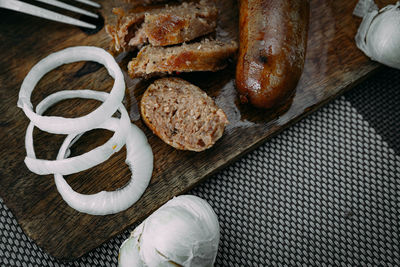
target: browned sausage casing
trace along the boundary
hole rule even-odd
[[[240,36],[240,43],[239,56],[236,71],[236,84],[242,102],[249,102],[256,107],[269,109],[284,105],[293,94],[302,72],[304,66],[309,16],[309,0],[239,0],[240,10],[239,26]]]

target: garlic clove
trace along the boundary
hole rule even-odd
[[[206,201],[194,196],[185,195],[174,198],[165,204],[151,215],[140,225],[136,228],[129,239],[121,245],[119,260],[120,266],[127,266],[122,264],[127,263],[129,257],[134,257],[138,258],[131,266],[213,266],[218,249],[218,245],[220,236],[218,219],[211,207]],[[127,251],[130,249],[134,251]]]
[[[140,225],[134,230],[129,238],[123,242],[120,248],[118,258],[118,266],[121,267],[144,266],[144,264],[142,260],[141,260],[139,243],[141,234],[143,230],[143,223]]]
[[[400,68],[400,1],[394,6],[387,6],[380,11],[372,22],[366,37],[366,42],[369,47],[369,51],[372,59],[380,62],[392,67],[396,68]]]
[[[393,5],[389,5],[378,11],[374,10],[367,13],[364,17],[355,37],[357,47],[373,60],[394,68],[400,69],[400,1]]]

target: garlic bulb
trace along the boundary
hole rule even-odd
[[[389,5],[378,11],[378,9],[373,1],[374,0],[360,0],[352,14],[364,16],[355,38],[357,47],[373,60],[394,68],[400,69],[400,1],[393,5]]]
[[[217,254],[220,234],[219,233],[219,225],[217,217],[210,205],[204,200],[198,197],[189,195],[184,195],[173,198],[157,210],[145,220],[132,232],[130,237],[122,243],[119,253],[119,266],[123,267],[128,266],[132,267],[141,266],[213,266]]]

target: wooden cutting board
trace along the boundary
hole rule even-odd
[[[38,176],[28,171],[23,161],[25,156],[24,139],[25,131],[29,121],[16,105],[19,88],[24,77],[35,63],[52,52],[75,45],[90,45],[107,48],[110,40],[103,29],[95,34],[88,34],[76,27],[52,22],[6,10],[0,10],[1,21],[0,29],[0,195],[12,212],[27,235],[54,257],[70,260],[78,257],[98,246],[131,225],[139,222],[172,197],[186,192],[210,175],[334,98],[377,69],[379,65],[368,60],[355,46],[354,37],[361,20],[351,15],[356,1],[312,0],[311,5],[311,19],[305,68],[289,110],[282,114],[270,111],[257,110],[240,104],[234,86],[234,64],[225,70],[215,73],[199,73],[181,76],[199,86],[207,92],[227,114],[230,121],[224,135],[213,148],[201,153],[178,151],[166,145],[150,132],[141,121],[138,111],[138,103],[141,95],[151,81],[126,79],[127,87],[124,103],[130,114],[131,120],[145,132],[155,155],[154,171],[150,185],[138,202],[126,211],[107,216],[93,216],[80,213],[69,207],[61,198],[56,189],[52,175]],[[109,92],[113,82],[103,67],[93,63],[81,62],[60,67],[44,77],[33,93],[32,99],[34,106],[48,94],[64,89],[81,89],[85,88]],[[122,150],[104,163],[90,170],[66,177],[73,188],[79,192],[89,194],[104,190],[114,190],[124,185],[130,178],[130,172],[124,161],[127,152]],[[221,39],[237,39],[237,23],[238,13],[236,0],[219,0],[218,4],[220,9],[220,23],[216,36]],[[36,129],[33,134],[38,158],[54,159],[64,136],[47,134]],[[86,114],[99,105],[96,101],[71,100],[62,102],[46,114],[74,117]],[[73,155],[78,155],[103,143],[112,135],[106,130],[95,130],[85,134],[72,150]],[[99,11],[107,22],[115,20],[110,8],[121,5],[122,1],[98,0],[103,5]],[[126,73],[127,57],[118,61]]]

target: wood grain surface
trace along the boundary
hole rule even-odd
[[[132,121],[145,132],[155,155],[154,172],[149,186],[139,201],[127,210],[114,215],[102,216],[93,216],[80,213],[69,207],[62,199],[58,193],[51,175],[39,176],[29,172],[23,161],[25,156],[24,137],[29,120],[17,106],[17,97],[22,80],[34,64],[49,54],[67,47],[79,45],[90,45],[107,48],[110,40],[103,28],[95,34],[89,34],[76,27],[53,22],[6,10],[0,10],[0,158],[0,195],[15,216],[27,235],[54,257],[69,260],[76,258],[98,246],[131,225],[139,222],[172,197],[187,191],[221,168],[339,95],[379,67],[377,63],[369,61],[355,46],[354,37],[361,20],[351,15],[356,1],[332,0],[312,0],[311,5],[311,16],[305,69],[289,109],[281,114],[272,111],[258,110],[239,103],[234,84],[234,62],[227,69],[214,73],[193,73],[180,76],[206,91],[226,113],[230,122],[222,138],[209,150],[200,153],[175,150],[164,143],[144,126],[138,112],[138,102],[143,92],[152,80],[131,79],[126,76],[127,87],[124,102]],[[103,66],[90,62],[79,62],[60,67],[46,75],[39,83],[32,96],[34,106],[48,94],[64,89],[90,89],[109,92],[113,82]],[[127,152],[123,149],[101,165],[86,171],[65,177],[77,192],[90,194],[103,190],[114,190],[124,185],[130,178],[130,172],[124,161]],[[220,11],[220,20],[216,36],[220,39],[236,39],[238,13],[236,0],[219,0],[218,4]],[[35,129],[34,141],[38,158],[54,159],[65,136],[48,134]],[[75,117],[86,114],[99,105],[97,101],[79,100],[62,101],[45,114]],[[72,148],[72,155],[81,154],[105,142],[113,133],[103,130],[93,130],[84,135]],[[123,5],[122,0],[98,0],[103,6],[98,11],[107,22],[115,21],[110,8]],[[128,56],[117,58],[126,75]]]

